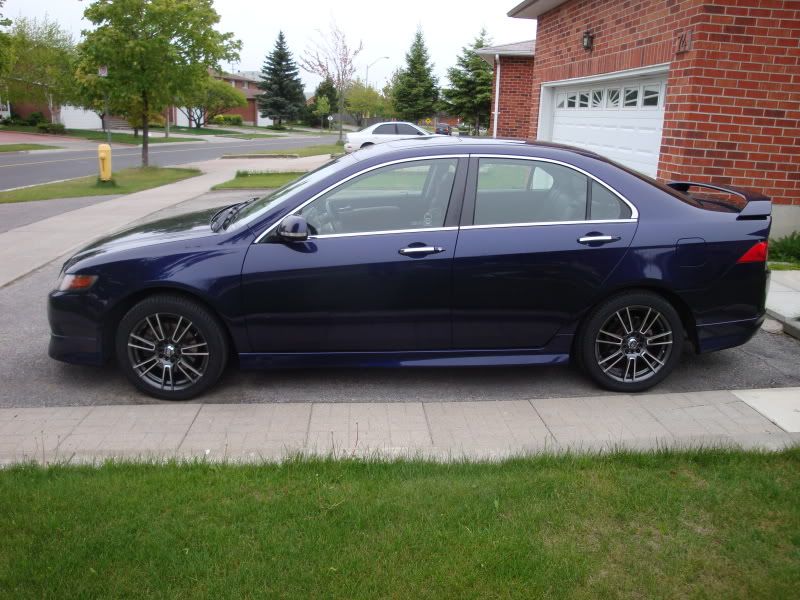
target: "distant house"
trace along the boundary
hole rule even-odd
[[[261,126],[272,125],[272,120],[259,114],[256,97],[262,93],[258,87],[259,79],[257,72],[247,71],[236,74],[211,72],[213,77],[229,84],[244,93],[247,99],[247,106],[228,110],[224,114],[241,115],[244,124]],[[188,117],[181,111],[173,108],[171,112],[171,121],[179,126],[189,126]]]

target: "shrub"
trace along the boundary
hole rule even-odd
[[[787,261],[800,262],[800,232],[795,232],[791,234],[770,242],[769,249],[769,253],[770,259],[780,261]]]
[[[53,123],[49,123],[45,122],[44,123],[40,123],[36,126],[38,131],[42,133],[55,134],[63,134],[66,132],[64,124]]]
[[[210,120],[210,123],[217,125],[243,125],[243,119],[241,115],[227,114],[222,115],[217,115]]]
[[[33,112],[26,120],[26,124],[31,126],[36,127],[41,123],[46,122],[44,115],[40,112]]]

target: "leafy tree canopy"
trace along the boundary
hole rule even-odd
[[[23,17],[15,21],[8,36],[7,45],[7,63],[0,76],[5,99],[15,102],[48,103],[52,108],[74,99],[76,92],[75,80],[73,76],[76,58],[75,47],[71,34],[46,17],[42,20]]]
[[[176,100],[176,104],[189,120],[190,124],[199,128],[208,123],[215,117],[233,108],[243,107],[247,106],[247,98],[242,91],[221,80],[208,76],[189,92],[180,96]]]
[[[346,107],[347,111],[355,120],[360,128],[363,124],[363,119],[372,115],[380,114],[384,106],[383,99],[377,90],[364,84],[361,80],[355,80],[348,89],[346,96]]]
[[[400,118],[412,121],[417,121],[422,118],[433,114],[436,110],[439,94],[437,78],[433,74],[433,65],[430,61],[429,54],[424,41],[422,30],[418,29],[414,36],[414,40],[406,56],[406,66],[399,72],[392,94],[392,101],[394,109]]]
[[[112,107],[118,107],[124,116],[140,119],[143,131],[142,164],[148,165],[148,116],[154,111],[161,111],[178,97],[189,92],[207,76],[209,69],[218,69],[220,61],[236,61],[241,44],[231,33],[222,33],[214,29],[220,19],[213,6],[213,0],[96,0],[84,11],[84,17],[96,28],[83,32],[84,40],[78,47],[79,59],[78,77],[88,101],[95,105],[108,93]],[[99,66],[107,66],[108,77],[98,77]]]
[[[444,109],[449,113],[461,117],[464,121],[473,125],[478,132],[481,122],[488,122],[491,106],[493,72],[492,67],[477,54],[476,50],[488,45],[487,32],[483,28],[472,44],[463,48],[461,53],[457,58],[456,65],[448,69],[448,78],[451,86],[442,91]]]
[[[279,126],[282,121],[295,118],[305,105],[305,97],[302,83],[299,76],[299,70],[288,48],[283,32],[280,31],[273,50],[266,58],[261,73],[262,78],[258,86],[264,93],[258,97],[258,104],[262,115],[273,119]]]

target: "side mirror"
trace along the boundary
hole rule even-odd
[[[277,235],[280,240],[284,241],[293,242],[306,241],[308,238],[308,224],[304,217],[296,215],[291,215],[284,218],[277,227]]]

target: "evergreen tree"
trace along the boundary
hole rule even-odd
[[[258,105],[262,115],[271,118],[279,127],[284,120],[295,118],[305,105],[305,97],[297,66],[288,48],[283,32],[280,31],[273,50],[266,58],[261,73],[261,80],[257,86],[264,92],[258,98]]]
[[[421,29],[418,29],[410,49],[406,56],[406,66],[399,74],[392,93],[392,100],[394,108],[400,118],[412,121],[417,121],[422,118],[433,114],[436,109],[439,95],[438,82],[433,73],[433,66],[430,60]]]
[[[317,99],[322,96],[326,96],[330,107],[334,110],[338,105],[338,95],[334,81],[329,77],[322,80],[315,90],[315,98]]]
[[[480,124],[488,121],[491,105],[493,72],[492,67],[477,54],[476,50],[488,45],[487,32],[483,28],[479,35],[470,46],[463,47],[461,54],[457,57],[456,66],[448,68],[448,78],[450,82],[450,87],[442,91],[444,109],[452,115],[460,117],[475,128],[476,134],[480,129]]]

